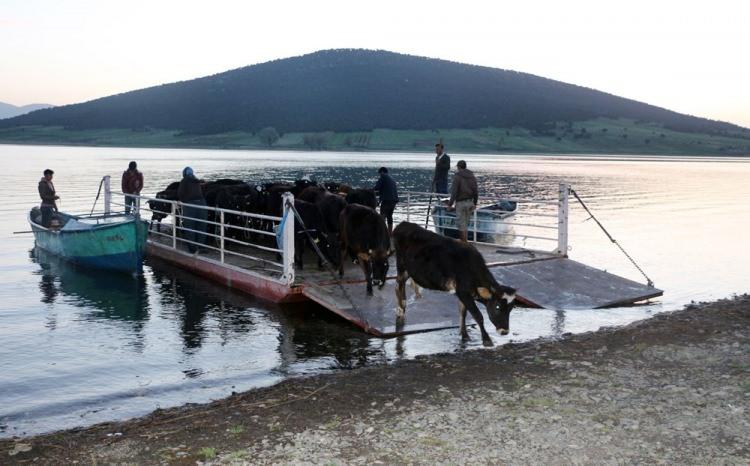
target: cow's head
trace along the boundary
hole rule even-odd
[[[516,290],[509,287],[494,284],[492,289],[480,288],[477,291],[480,297],[485,300],[487,312],[491,321],[495,326],[497,331],[502,335],[507,335],[509,331],[509,316],[514,304]]]
[[[369,250],[370,260],[372,267],[373,284],[377,285],[379,289],[382,289],[385,284],[389,266],[389,251],[384,249],[379,249],[375,250]]]

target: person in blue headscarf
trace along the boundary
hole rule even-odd
[[[178,188],[178,200],[183,203],[182,210],[183,221],[182,226],[184,228],[182,237],[187,243],[187,248],[190,253],[195,253],[199,252],[199,245],[205,244],[206,238],[204,234],[207,225],[206,223],[208,210],[199,206],[206,206],[206,202],[201,189],[201,182],[195,175],[192,167],[185,167],[182,173],[183,177]]]

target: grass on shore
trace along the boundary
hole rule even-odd
[[[317,150],[352,151],[423,151],[442,139],[450,152],[491,153],[646,154],[665,155],[750,155],[750,130],[720,135],[671,131],[656,124],[620,119],[597,119],[583,122],[559,123],[541,131],[532,131],[521,127],[505,128],[411,130],[377,129],[365,132],[338,133],[332,132],[283,134],[270,148],[255,133],[238,131],[208,135],[190,134],[175,130],[140,129],[72,130],[60,126],[52,127],[32,126],[0,129],[0,143],[127,147],[245,149]]]

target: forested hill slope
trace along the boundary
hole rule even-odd
[[[684,132],[721,133],[740,129],[735,125],[685,115],[609,94],[524,73],[380,51],[348,50],[322,51],[303,56],[272,61],[197,79],[142,89],[78,104],[41,110],[0,122],[0,127],[27,126],[62,126],[72,130],[115,128],[141,129],[146,128],[179,130],[195,134],[213,134],[234,131],[254,132],[270,125],[280,133],[328,131],[342,132],[367,131],[379,128],[419,130],[441,128],[523,127],[543,131],[549,123],[583,121],[601,117],[658,123],[667,129]]]

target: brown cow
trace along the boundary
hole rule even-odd
[[[406,303],[405,281],[410,277],[415,284],[424,288],[445,291],[456,294],[459,300],[460,324],[460,332],[463,339],[468,339],[465,322],[467,308],[480,328],[483,344],[492,345],[492,341],[485,329],[482,315],[476,305],[475,300],[482,302],[485,306],[490,319],[502,336],[509,332],[509,315],[512,309],[516,290],[506,286],[499,285],[488,269],[482,256],[471,244],[465,244],[429,231],[413,223],[403,222],[394,229],[393,234],[397,268],[397,282],[396,295],[398,303],[397,318],[404,319]]]

